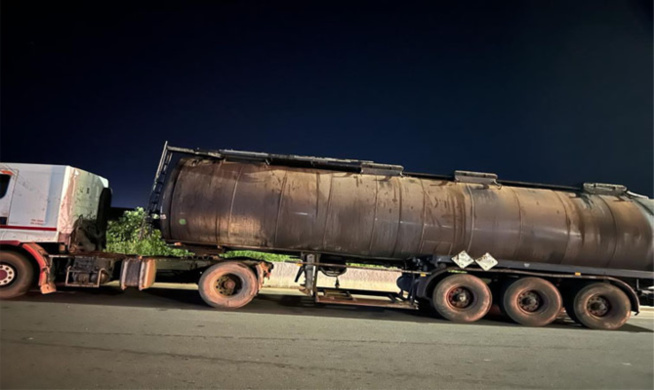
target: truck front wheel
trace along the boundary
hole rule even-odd
[[[440,281],[434,289],[432,297],[433,305],[438,314],[447,319],[452,321],[465,323],[477,321],[487,314],[492,304],[492,297],[490,289],[486,283],[477,277],[469,274],[456,274],[447,277]]]
[[[562,298],[557,288],[551,283],[544,279],[533,277],[526,277],[515,280],[506,286],[501,296],[500,306],[503,312],[510,318],[517,323],[527,326],[544,326],[549,324],[554,321],[561,311],[562,305]]]
[[[245,265],[237,262],[223,262],[215,265],[207,269],[202,275],[199,281],[198,286],[199,292],[203,300],[209,305],[216,308],[225,309],[236,309],[244,306],[250,302],[258,292],[258,286],[257,279],[253,271]]]
[[[32,284],[34,275],[34,270],[32,265],[26,257],[16,252],[8,252],[2,251],[0,254],[0,299],[8,299],[17,297],[23,295],[28,291]]]
[[[600,329],[611,330],[620,328],[630,318],[631,310],[631,305],[629,299],[625,293],[616,286],[606,283],[592,283],[579,290],[575,296],[570,309],[573,314],[571,318],[586,327],[593,329]]]

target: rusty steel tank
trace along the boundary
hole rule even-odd
[[[464,250],[476,257],[488,252],[497,259],[635,270],[653,270],[653,223],[654,203],[651,199],[630,193],[623,186],[587,184],[582,189],[558,188],[498,181],[496,175],[457,171],[452,178],[403,173],[402,167],[355,160],[318,159],[312,157],[284,156],[242,152],[233,152],[180,159],[164,183],[160,201],[161,227],[165,240],[216,248],[243,248],[289,252],[315,252],[340,255],[346,258],[400,260],[423,255],[454,255]]]

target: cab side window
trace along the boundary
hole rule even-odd
[[[0,174],[0,198],[2,198],[6,195],[11,177],[11,175],[5,174]]]

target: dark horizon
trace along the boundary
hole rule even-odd
[[[153,5],[114,2],[105,4],[10,1],[2,3],[2,125],[0,161],[73,165],[108,178],[114,191],[114,207],[145,206],[164,140],[175,146],[208,149],[231,149],[370,160],[404,166],[406,171],[449,174],[456,169],[497,173],[500,179],[566,185],[594,182],[624,184],[632,191],[653,197],[652,2],[634,0],[616,3],[580,2],[531,3],[527,2],[446,4],[369,2],[345,3],[157,3]]]

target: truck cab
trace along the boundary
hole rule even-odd
[[[107,179],[71,166],[11,163],[0,163],[0,243],[3,257],[0,261],[0,287],[2,296],[22,292],[31,285],[32,280],[23,280],[23,274],[28,273],[19,262],[27,260],[36,270],[40,270],[39,275],[31,275],[31,279],[37,276],[42,289],[49,284],[44,274],[49,268],[48,255],[97,251],[103,249],[105,242],[106,218],[111,200],[111,192]]]

